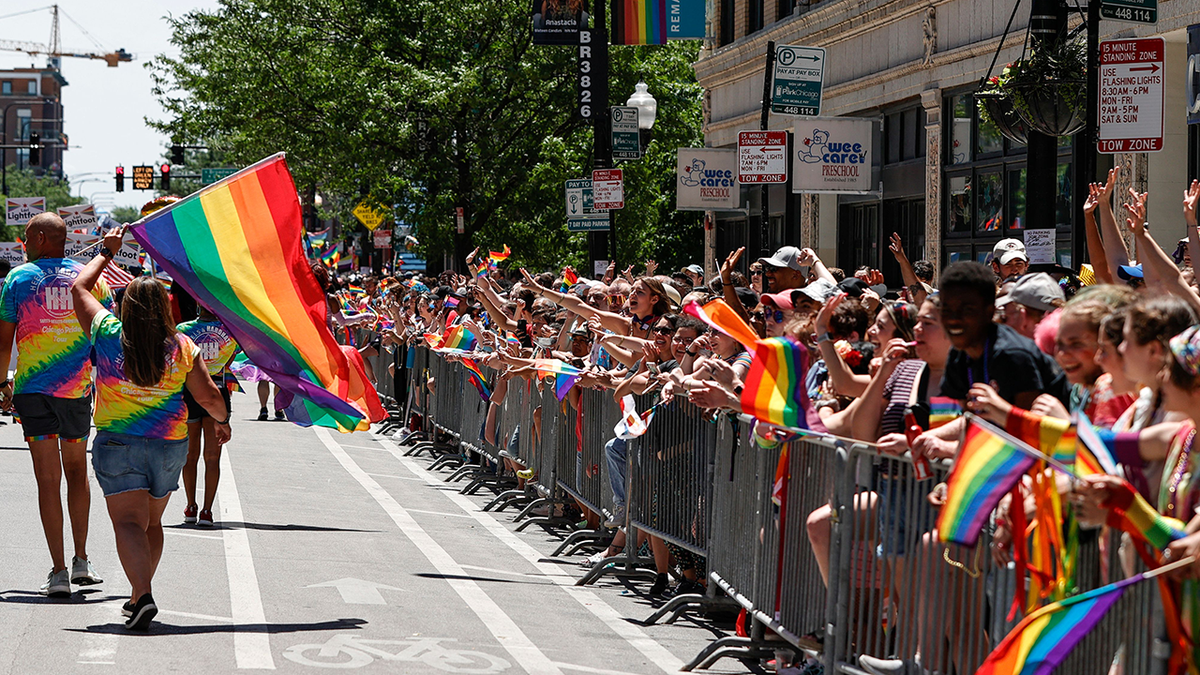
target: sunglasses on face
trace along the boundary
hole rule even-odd
[[[763,273],[761,269],[751,269],[750,271],[750,275],[753,276],[761,276]]]
[[[654,327],[654,333],[660,335],[669,336],[673,334],[674,330],[668,327]]]
[[[775,323],[783,323],[787,314],[783,311],[778,309],[771,312],[765,312],[764,316],[769,319]]]

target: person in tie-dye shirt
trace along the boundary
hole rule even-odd
[[[65,257],[66,227],[59,215],[44,212],[31,219],[25,229],[27,263],[10,270],[0,292],[0,363],[9,364],[15,335],[18,347],[15,383],[6,378],[0,385],[0,397],[6,410],[14,408],[30,448],[38,491],[39,511],[53,566],[41,591],[52,597],[70,596],[72,583],[86,585],[102,582],[88,559],[86,551],[90,497],[86,460],[86,444],[91,424],[92,373],[89,341],[75,319],[70,287],[84,265]],[[71,569],[67,570],[63,542],[63,511],[60,493],[64,473],[67,484],[67,500],[75,551]],[[111,306],[110,291],[102,282],[92,289],[91,296],[100,305]]]
[[[209,527],[213,525],[212,507],[220,477],[220,458],[222,446],[216,442],[215,420],[195,400],[186,389],[184,395],[188,411],[188,456],[182,472],[185,491],[188,501],[184,513],[184,522]],[[218,318],[201,305],[198,318],[178,325],[176,330],[192,339],[199,348],[210,375],[222,393],[227,407],[231,401],[229,390],[224,383],[224,377],[239,346]],[[205,469],[205,492],[202,509],[196,504],[197,474],[202,445]]]
[[[163,551],[162,517],[172,491],[176,490],[187,452],[187,408],[182,397],[185,387],[214,420],[218,445],[229,440],[229,411],[194,341],[176,330],[166,289],[152,277],[137,277],[126,287],[119,320],[90,294],[120,243],[125,228],[116,228],[105,235],[103,253],[86,266],[71,288],[78,324],[89,330],[95,354],[97,394],[95,420],[97,432],[92,449],[92,465],[104,494],[114,529],[118,553],[133,591],[124,608],[127,629],[145,630],[158,611],[151,593],[152,576]]]

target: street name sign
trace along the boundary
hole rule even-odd
[[[237,172],[237,168],[228,168],[215,167],[211,168],[201,168],[201,178],[202,184],[207,185],[214,183]]]
[[[738,131],[738,181],[743,184],[783,183],[787,182],[787,131]]]
[[[612,107],[611,112],[611,136],[612,158],[617,159],[624,159],[635,160],[641,158],[640,135],[638,124],[638,109],[634,107]]]
[[[820,114],[826,53],[825,48],[784,45],[776,47],[772,85],[771,112],[779,114],[816,117]]]
[[[1146,24],[1157,24],[1158,0],[1103,0],[1100,4],[1100,16],[1104,19]]]
[[[1163,37],[1104,41],[1100,43],[1098,149],[1099,153],[1153,152],[1163,150],[1165,78],[1164,64],[1165,46]]]
[[[621,169],[597,169],[592,172],[593,202],[594,208],[608,210],[624,208],[623,173]]]

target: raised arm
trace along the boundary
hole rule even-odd
[[[1099,195],[1102,188],[1101,184],[1093,183],[1089,185],[1089,196],[1083,206],[1085,233],[1088,253],[1097,281],[1104,283],[1113,283],[1113,278],[1109,266],[1107,257],[1096,219],[1096,212],[1101,200]]]
[[[88,263],[72,285],[71,292],[76,315],[83,331],[90,338],[95,317],[106,310],[99,300],[94,297],[93,290],[103,271],[115,253],[120,249],[127,226],[121,226],[108,231],[103,238],[101,254]]]
[[[854,374],[837,352],[833,341],[826,338],[829,322],[835,310],[846,297],[845,293],[840,293],[829,300],[818,313],[815,323],[815,328],[818,335],[818,346],[825,361],[830,379],[838,394],[846,396],[860,396],[865,390],[870,381],[870,376]]]
[[[489,280],[482,279],[475,285],[480,291],[480,299],[486,311],[495,323],[498,330],[505,331],[515,331],[517,327],[516,322],[509,318],[503,311],[503,302],[495,292],[491,289]]]
[[[803,248],[799,259],[800,265],[808,265],[813,275],[821,279],[825,279],[834,285],[837,281],[828,270],[812,248]]]
[[[899,233],[893,232],[890,239],[889,248],[895,259],[900,269],[903,283],[907,287],[919,285],[919,281],[915,275],[911,263],[908,259]]]
[[[730,253],[720,267],[720,276],[722,283],[722,294],[727,304],[749,325],[751,319],[750,315],[737,295],[736,290],[732,283],[731,278],[732,271],[736,266],[745,250],[744,246]]]
[[[1109,270],[1110,278],[1114,279],[1118,278],[1117,270],[1120,266],[1129,264],[1129,254],[1116,221],[1112,203],[1112,195],[1116,181],[1119,176],[1120,171],[1119,167],[1115,167],[1109,171],[1106,183],[1098,192],[1100,216],[1100,232]]]
[[[1172,260],[1161,248],[1145,228],[1146,205],[1147,193],[1137,193],[1131,189],[1132,203],[1126,203],[1125,208],[1131,214],[1126,223],[1133,233],[1137,247],[1141,254],[1143,269],[1147,284],[1161,285],[1166,292],[1176,295],[1185,300],[1195,311],[1200,312],[1200,297],[1195,290],[1183,280],[1182,275]]]
[[[586,319],[597,318],[606,329],[622,335],[628,334],[630,329],[630,321],[621,315],[593,308],[580,298],[540,286],[525,269],[521,268],[521,272],[530,288],[537,294],[547,298],[564,308]]]
[[[1188,250],[1193,270],[1200,264],[1200,232],[1197,228],[1197,203],[1200,199],[1200,180],[1193,180],[1190,186],[1184,193],[1183,208],[1188,240]]]

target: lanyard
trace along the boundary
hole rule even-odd
[[[983,383],[990,385],[989,368],[988,364],[989,360],[992,341],[989,336],[985,344],[985,350],[982,357],[983,363]],[[973,365],[968,368],[969,387],[975,385],[974,374],[974,368]]]

